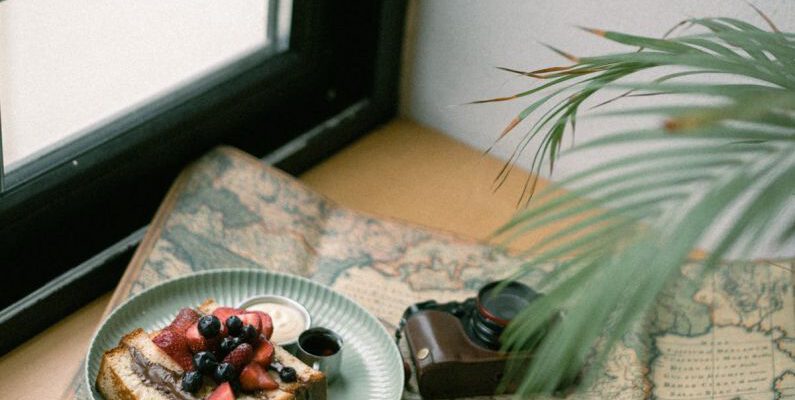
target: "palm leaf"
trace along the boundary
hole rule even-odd
[[[515,95],[485,101],[531,99],[531,104],[511,122],[500,137],[513,133],[528,120],[532,122],[495,182],[498,187],[535,137],[542,141],[530,158],[531,171],[537,174],[545,161],[552,167],[561,154],[563,136],[572,134],[582,105],[599,93],[621,89],[622,94],[598,105],[626,104],[632,97],[653,95],[684,96],[679,105],[631,106],[598,113],[594,117],[650,115],[662,118],[663,127],[614,133],[566,151],[568,158],[614,146],[631,146],[632,153],[579,172],[537,193],[530,179],[519,199],[533,199],[494,235],[498,243],[507,244],[540,227],[551,228],[562,220],[571,221],[524,251],[529,260],[513,275],[516,279],[540,263],[564,259],[540,284],[546,295],[533,303],[511,322],[502,339],[506,350],[535,349],[535,361],[528,369],[510,368],[509,374],[521,374],[520,396],[538,392],[551,392],[576,379],[582,379],[581,389],[600,376],[602,365],[613,346],[645,314],[708,232],[714,231],[718,220],[733,210],[739,215],[719,233],[701,271],[706,275],[728,257],[743,259],[792,204],[795,181],[795,34],[781,32],[761,12],[772,33],[744,21],[728,18],[695,18],[681,23],[704,31],[662,39],[583,28],[607,40],[634,47],[627,52],[589,57],[577,57],[547,45],[573,63],[526,72],[505,69],[546,83]],[[777,238],[782,244],[795,238],[795,221],[786,221]],[[625,79],[639,71],[660,71],[657,77],[645,82],[629,82]],[[733,82],[693,81],[704,74],[734,77]],[[715,99],[711,104],[686,104],[688,96],[695,94]],[[675,73],[660,67],[684,68]]]

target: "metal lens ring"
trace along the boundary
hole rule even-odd
[[[515,281],[495,281],[484,286],[478,293],[476,300],[476,309],[470,321],[471,331],[477,340],[490,349],[500,349],[500,337],[504,329],[513,318],[535,299],[541,295],[522,283]]]

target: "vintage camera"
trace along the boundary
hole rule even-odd
[[[530,352],[500,352],[500,337],[507,324],[526,306],[541,295],[528,287],[516,281],[506,282],[497,281],[488,284],[479,291],[476,297],[467,299],[463,302],[438,303],[433,300],[415,304],[405,310],[398,333],[402,330],[408,344],[416,371],[417,385],[421,395],[427,399],[435,399],[494,394],[501,383],[507,384],[503,389],[508,393],[515,391],[518,382],[503,382],[507,361],[514,361],[513,366],[522,366],[528,363],[531,356]]]

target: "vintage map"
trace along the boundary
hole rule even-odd
[[[158,282],[201,270],[242,267],[275,270],[308,276],[351,297],[381,319],[391,332],[407,305],[429,299],[441,301],[461,300],[474,294],[482,284],[509,274],[521,260],[496,248],[403,223],[373,217],[335,205],[292,178],[233,148],[218,148],[187,169],[173,185],[111,301],[114,305]],[[684,266],[681,278],[662,296],[656,309],[614,350],[603,376],[594,387],[573,397],[593,399],[795,399],[795,302],[793,296],[793,261],[726,266],[701,284],[695,277],[699,275],[698,264]],[[525,279],[530,285],[537,281],[554,265],[540,266]],[[80,378],[63,398],[85,398]],[[419,399],[419,395],[407,389],[404,399]]]

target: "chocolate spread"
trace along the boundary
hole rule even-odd
[[[180,385],[181,378],[179,374],[149,360],[135,348],[129,347],[133,362],[132,366],[135,373],[143,380],[153,385],[159,391],[173,400],[201,400],[189,393],[181,390]]]

